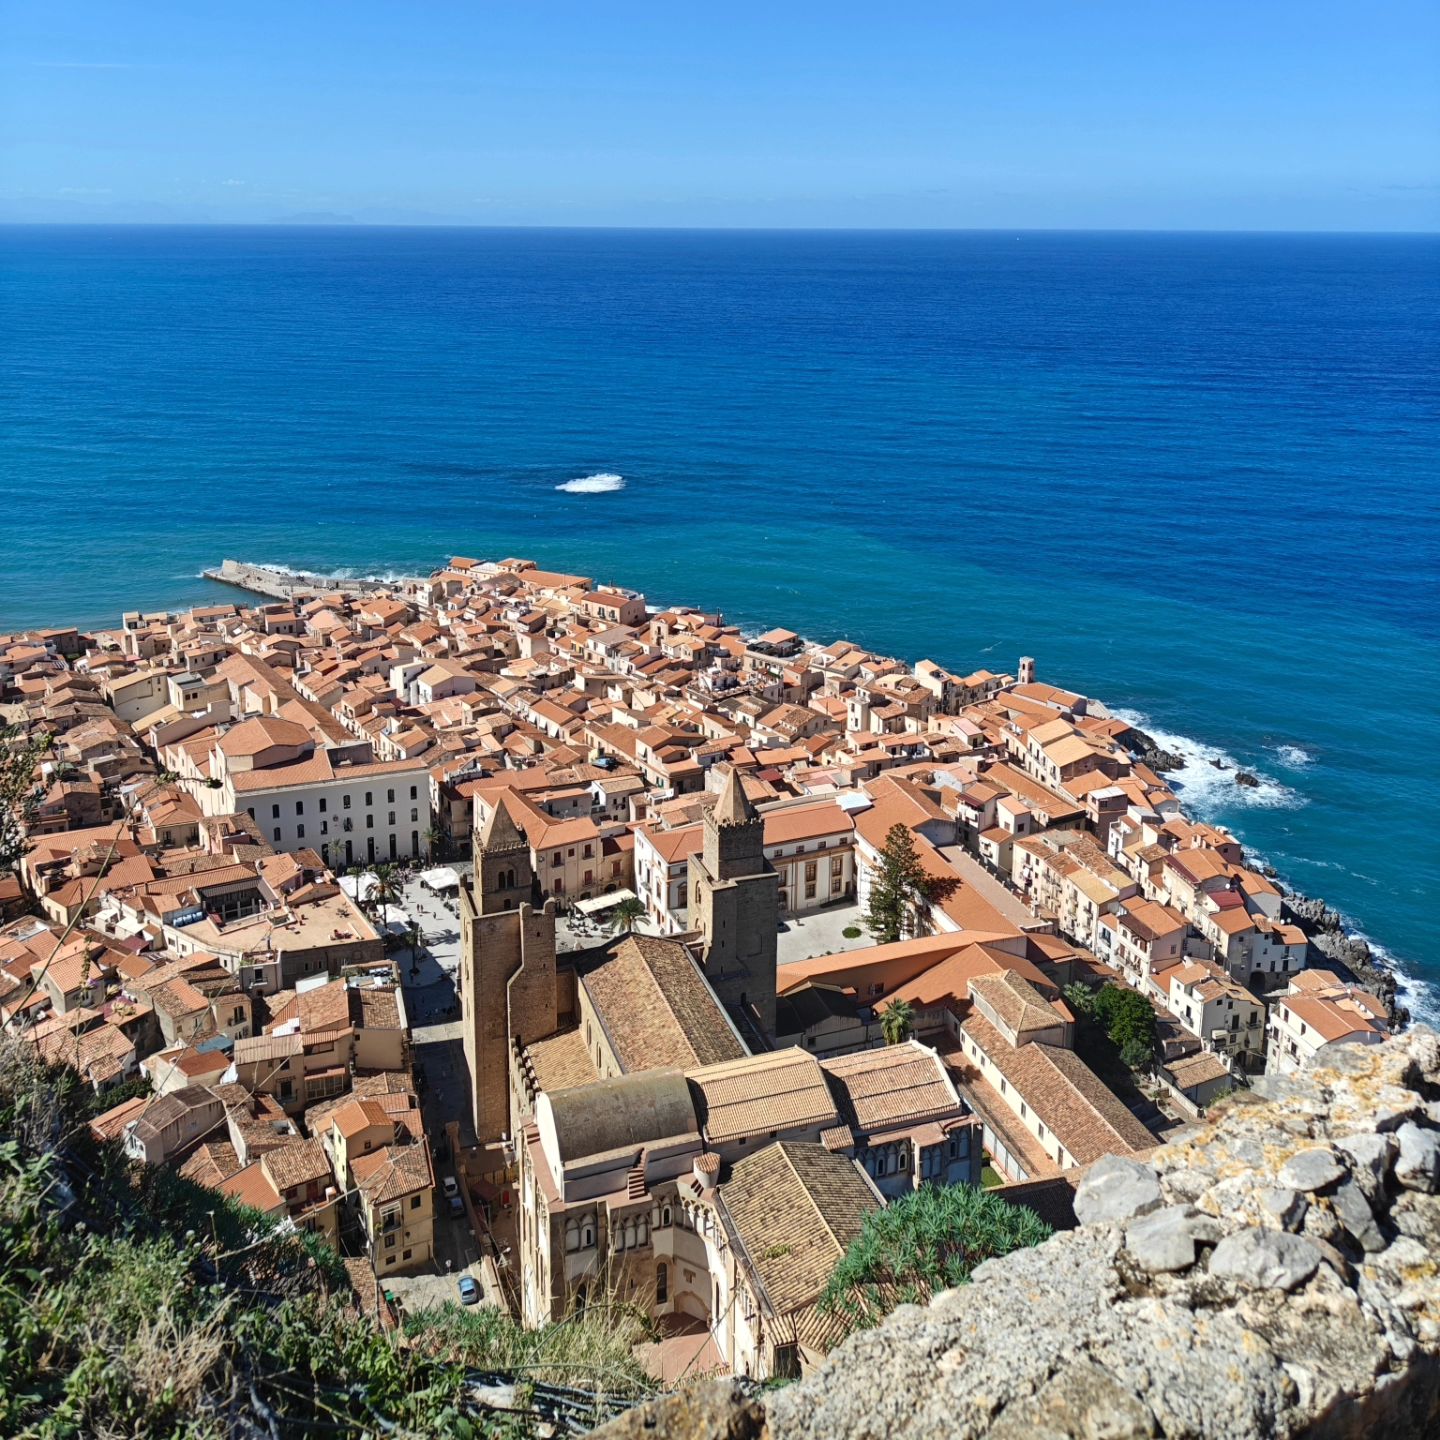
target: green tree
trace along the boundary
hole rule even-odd
[[[640,921],[646,917],[645,905],[638,897],[631,895],[622,900],[612,908],[610,916],[610,927],[613,932],[632,932]]]
[[[860,1236],[851,1244],[830,1277],[817,1303],[822,1313],[840,1318],[844,1331],[872,1327],[901,1303],[921,1303],[937,1292],[966,1282],[974,1268],[987,1259],[1043,1242],[1052,1231],[1032,1210],[1009,1202],[996,1193],[965,1185],[942,1187],[927,1185],[864,1217]]]
[[[25,852],[28,827],[41,794],[34,778],[35,766],[48,747],[48,738],[43,735],[31,735],[19,726],[0,727],[0,874],[15,870]]]
[[[425,832],[425,838],[428,856],[433,859],[444,859],[445,834],[438,822],[432,822]]]
[[[879,860],[879,867],[871,886],[864,924],[878,943],[892,943],[900,939],[912,914],[931,897],[931,881],[916,850],[913,833],[907,826],[897,823],[889,829]]]
[[[887,1045],[899,1045],[911,1036],[913,1025],[913,1010],[909,1003],[902,999],[893,1001],[880,1012],[882,1032]]]
[[[1081,981],[1074,981],[1064,987],[1063,993],[1066,1000],[1075,1012],[1086,1015],[1093,1015],[1097,990]]]
[[[372,867],[370,873],[374,882],[369,892],[368,901],[374,914],[380,914],[383,907],[393,904],[400,898],[400,886],[398,876],[394,866],[387,863],[381,863]]]
[[[1093,1012],[1120,1053],[1122,1061],[1131,1069],[1142,1069],[1152,1059],[1156,1037],[1156,1018],[1154,1008],[1142,994],[1126,987],[1107,984],[1095,995]]]

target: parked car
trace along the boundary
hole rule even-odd
[[[456,1218],[464,1218],[466,1213],[463,1199],[457,1194],[448,1197],[448,1204],[451,1215]]]
[[[459,1196],[459,1189],[458,1182],[454,1175],[445,1175],[442,1181],[443,1191],[448,1200]]]
[[[477,1281],[472,1276],[461,1276],[458,1282],[458,1290],[462,1305],[470,1305],[478,1303],[481,1297],[481,1289]]]

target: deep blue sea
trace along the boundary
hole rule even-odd
[[[1412,975],[1440,982],[1437,720],[1440,704],[1440,238],[1143,234],[606,232],[358,229],[0,228],[0,625],[114,623],[122,608],[179,606],[223,593],[196,573],[226,556],[364,573],[425,571],[451,554],[528,556],[727,613],[960,667],[1012,668],[1021,652],[1037,656],[1040,676],[1094,694],[1190,746],[1185,793],[1193,811],[1228,825],[1299,888],[1337,904]],[[624,488],[577,494],[556,487],[593,475],[622,476]],[[1253,768],[1266,783],[1243,792],[1208,757]]]

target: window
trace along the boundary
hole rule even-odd
[[[593,845],[588,843],[583,846],[583,858],[592,858],[593,854]]]
[[[303,824],[298,824],[296,830],[297,838],[303,839],[305,835],[305,828]]]
[[[368,808],[373,805],[373,792],[366,791],[365,794],[365,804]]]
[[[387,803],[394,803],[395,799],[395,792],[393,788],[387,790]]]
[[[409,797],[412,801],[418,799],[418,794],[417,787],[411,785],[409,793]]]
[[[402,1253],[402,1261],[409,1261],[412,1257],[412,1251],[407,1249]]]
[[[343,808],[347,810],[351,808],[351,797],[348,793],[343,796],[342,801]]]
[[[273,840],[277,843],[281,842],[281,830],[277,826],[273,831]]]
[[[668,1303],[668,1266],[664,1261],[657,1263],[656,1272],[656,1304]]]
[[[563,858],[557,850],[552,857],[552,868],[559,868],[563,863]]]
[[[318,805],[319,813],[324,814],[327,812],[327,798],[323,796],[319,798]]]
[[[272,818],[278,819],[280,815],[280,808],[278,803],[273,805],[272,806]]]
[[[418,807],[412,807],[410,813],[410,819],[412,823],[418,822]]]
[[[374,829],[374,819],[373,814],[366,814],[366,829]]]
[[[411,1195],[410,1204],[410,1209],[418,1209],[421,1204],[421,1197],[419,1194]]]
[[[394,826],[396,822],[396,812],[392,811],[388,811],[388,818],[387,822],[389,826]]]
[[[303,815],[304,811],[304,806],[303,801],[296,801],[296,816]]]

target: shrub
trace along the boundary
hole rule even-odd
[[[839,1332],[872,1327],[901,1303],[922,1303],[939,1290],[965,1284],[974,1268],[984,1260],[1044,1241],[1052,1230],[1034,1211],[967,1184],[944,1187],[927,1185],[864,1217],[861,1235],[851,1244],[832,1273],[818,1302],[821,1312],[835,1318]]]

